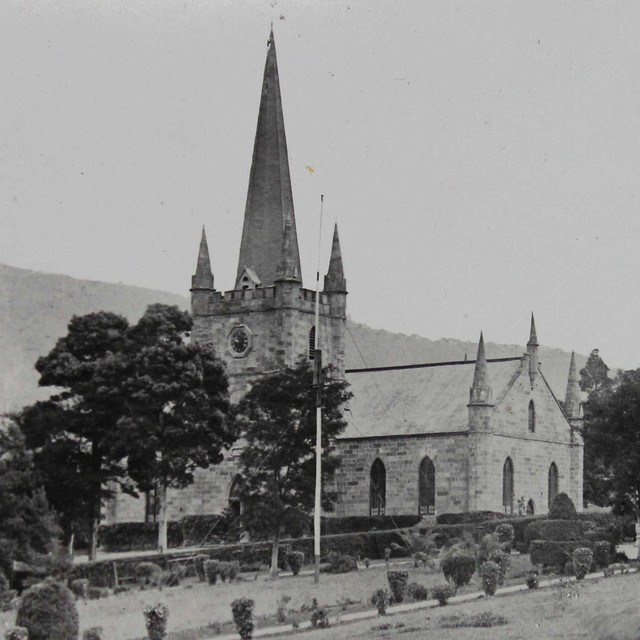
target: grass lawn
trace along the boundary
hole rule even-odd
[[[105,637],[126,640],[147,637],[142,610],[145,605],[160,601],[166,604],[170,612],[168,624],[169,640],[194,640],[213,636],[218,629],[224,633],[235,631],[231,613],[231,603],[235,598],[246,597],[256,600],[254,615],[257,627],[277,625],[276,613],[281,596],[289,596],[286,622],[309,620],[308,608],[315,597],[321,606],[328,607],[330,616],[371,608],[370,598],[374,590],[381,587],[388,588],[385,564],[381,563],[366,569],[360,564],[360,570],[346,574],[321,574],[320,585],[314,584],[312,575],[291,576],[270,580],[266,571],[259,574],[243,574],[241,581],[225,584],[210,585],[192,580],[174,588],[135,590],[94,601],[78,601],[81,631],[92,626],[103,626]],[[413,567],[413,563],[401,559],[391,562],[390,567],[409,571],[409,582],[415,581],[430,589],[434,586],[445,582],[441,572]],[[513,555],[510,576],[524,576],[530,565],[528,555],[519,556]],[[481,588],[479,578],[475,574],[470,584],[458,593],[476,591]],[[12,626],[15,613],[0,614],[0,622]]]
[[[483,598],[469,602],[408,613],[398,614],[321,630],[308,631],[304,640],[328,640],[332,638],[355,640],[378,640],[400,637],[404,640],[423,640],[428,637],[443,640],[561,640],[638,640],[640,636],[640,572],[576,583],[496,597],[487,600]],[[491,622],[504,622],[493,626],[468,626],[474,623]]]
[[[168,640],[197,640],[235,631],[231,614],[231,603],[235,598],[248,597],[256,601],[254,616],[256,627],[277,626],[276,613],[281,596],[288,596],[286,622],[309,621],[310,615],[308,609],[313,599],[329,609],[330,617],[371,608],[370,597],[374,590],[381,587],[387,588],[386,566],[382,563],[347,574],[322,574],[320,585],[315,586],[312,575],[283,577],[277,580],[270,580],[265,572],[257,576],[244,574],[241,581],[228,584],[209,585],[201,582],[192,581],[175,588],[135,590],[99,600],[78,602],[81,631],[93,626],[103,626],[105,637],[126,640],[146,637],[142,608],[147,604],[165,603],[169,609]],[[629,595],[629,588],[633,593],[633,612],[637,617],[640,583],[637,573],[632,575],[599,580],[599,585],[588,584],[583,589],[592,596],[575,598],[560,597],[557,589],[547,589],[514,596],[498,597],[488,602],[479,601],[385,618],[327,630],[308,632],[319,638],[372,636],[382,638],[401,633],[407,638],[424,636],[412,635],[411,627],[416,625],[419,633],[438,625],[442,616],[471,612],[492,611],[504,616],[509,621],[506,626],[492,628],[490,638],[507,638],[588,637],[581,635],[546,635],[555,628],[554,618],[563,619],[588,599],[590,604],[584,609],[591,612],[592,606],[610,598],[617,606]],[[445,582],[442,573],[414,567],[412,563],[397,561],[391,563],[391,568],[408,570],[410,582],[415,581],[430,589]],[[524,583],[524,577],[531,566],[528,555],[513,555],[508,584]],[[459,594],[481,591],[479,578],[475,574],[470,585],[460,590]],[[480,637],[478,629],[457,629],[455,638]],[[0,628],[13,625],[15,612],[0,614]],[[530,635],[512,635],[522,627]],[[581,622],[579,616],[563,630],[573,629],[570,624]],[[451,633],[442,629],[438,633],[439,638]],[[392,626],[387,630],[380,628],[380,624]],[[619,590],[624,597],[613,596]],[[544,633],[535,625],[543,625]],[[406,626],[394,628],[397,623]],[[597,636],[603,640],[608,636]]]

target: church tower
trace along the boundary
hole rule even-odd
[[[195,274],[192,279],[191,295],[194,323],[193,340],[212,344],[218,356],[226,362],[232,399],[236,400],[246,392],[254,380],[284,366],[292,366],[302,358],[312,359],[313,337],[317,330],[324,364],[332,364],[338,376],[344,376],[344,344],[346,321],[346,288],[337,225],[334,231],[333,244],[324,289],[320,295],[320,327],[315,327],[315,291],[303,288],[278,70],[275,42],[271,31],[267,52],[235,283],[233,289],[225,292],[215,290],[206,237],[203,231]]]

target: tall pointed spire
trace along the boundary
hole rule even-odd
[[[470,391],[470,400],[469,404],[475,405],[479,404],[486,405],[490,405],[492,398],[492,390],[488,380],[488,368],[484,343],[483,333],[481,331],[474,373],[473,382]]]
[[[572,352],[571,357],[567,386],[563,408],[568,418],[573,419],[580,417],[580,405],[581,401],[579,383],[574,352]]]
[[[214,289],[214,279],[211,267],[205,229],[203,225],[195,275],[192,276],[192,289]]]
[[[239,288],[239,281],[242,271],[247,267],[255,272],[265,287],[275,283],[280,262],[286,221],[290,221],[290,248],[291,258],[299,276],[301,271],[290,176],[274,36],[271,30],[264,72],[260,105],[251,167],[238,265],[236,288]]]
[[[290,220],[286,220],[285,224],[281,254],[281,259],[277,269],[277,276],[275,281],[290,281],[301,282],[299,270],[299,265],[296,261],[292,249],[292,225]]]
[[[529,358],[529,374],[531,387],[533,388],[538,372],[538,341],[533,311],[531,315],[530,336],[527,345],[527,351]]]
[[[338,230],[338,226],[336,222],[334,229],[331,253],[328,270],[324,280],[324,291],[346,293],[346,282],[344,274]]]

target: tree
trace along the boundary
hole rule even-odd
[[[227,380],[223,364],[208,345],[186,344],[185,340],[193,326],[191,316],[175,307],[157,304],[149,306],[145,314],[129,333],[132,357],[130,373],[122,383],[121,391],[126,400],[126,410],[118,424],[121,452],[127,455],[128,473],[142,492],[157,489],[160,503],[158,545],[160,552],[167,550],[167,488],[184,488],[193,482],[195,470],[219,463],[223,458],[222,450],[231,446],[235,439],[233,424],[226,419],[230,407]]]
[[[106,487],[113,483],[127,486],[126,470],[121,461],[123,452],[113,449],[117,442],[117,425],[126,408],[125,399],[121,392],[121,380],[128,374],[128,322],[124,317],[104,311],[71,318],[66,337],[60,338],[50,353],[37,361],[36,368],[41,375],[39,382],[40,386],[59,388],[48,401],[25,408],[17,418],[43,478],[48,498],[61,515],[68,536],[72,538],[74,524],[83,515],[90,525],[89,558],[95,559],[97,537],[102,501],[108,494]]]
[[[48,506],[43,489],[38,484],[33,470],[31,457],[25,446],[24,438],[17,425],[11,421],[5,421],[0,427],[0,571],[10,575],[12,570],[13,561],[17,560],[31,564],[40,564],[44,557],[57,550],[57,539],[60,532],[55,520],[55,516]]]
[[[244,447],[240,457],[243,482],[242,495],[242,518],[244,526],[254,537],[267,537],[272,539],[271,575],[277,578],[279,541],[283,530],[292,531],[300,528],[300,523],[307,520],[314,504],[315,479],[316,399],[312,370],[307,362],[302,361],[296,366],[283,369],[259,380],[238,405],[237,418],[244,441]],[[323,377],[326,381],[322,390],[322,509],[331,511],[338,494],[327,488],[340,461],[335,454],[334,440],[346,427],[343,412],[345,404],[351,396],[346,381],[331,379],[331,369],[327,369]]]
[[[600,357],[598,349],[593,349],[586,363],[584,368],[580,370],[580,379],[579,383],[580,389],[584,392],[598,392],[606,389],[611,385],[611,380],[608,375],[609,368]]]
[[[640,428],[640,368],[632,371],[620,372],[612,382],[606,392],[601,389],[597,392],[592,391],[586,407],[584,433],[585,449],[598,463],[603,471],[609,504],[612,504],[614,512],[621,514],[631,513],[640,524]]]

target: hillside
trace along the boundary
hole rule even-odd
[[[106,310],[125,315],[132,323],[137,320],[149,304],[156,302],[178,305],[186,310],[189,306],[189,297],[125,285],[81,280],[62,275],[49,274],[0,265],[0,389],[0,411],[12,410],[39,399],[47,397],[47,391],[37,387],[38,375],[34,368],[35,361],[53,347],[57,339],[66,333],[67,324],[72,316],[102,310]],[[445,339],[435,341],[415,335],[408,336],[375,329],[349,320],[346,344],[346,363],[351,368],[448,360],[473,359],[477,347],[474,343]],[[540,347],[540,357],[545,375],[558,397],[563,399],[569,363],[569,354],[561,350]],[[523,346],[487,343],[487,356],[494,357],[519,355],[525,350]],[[578,355],[578,366],[583,367],[586,358]]]

